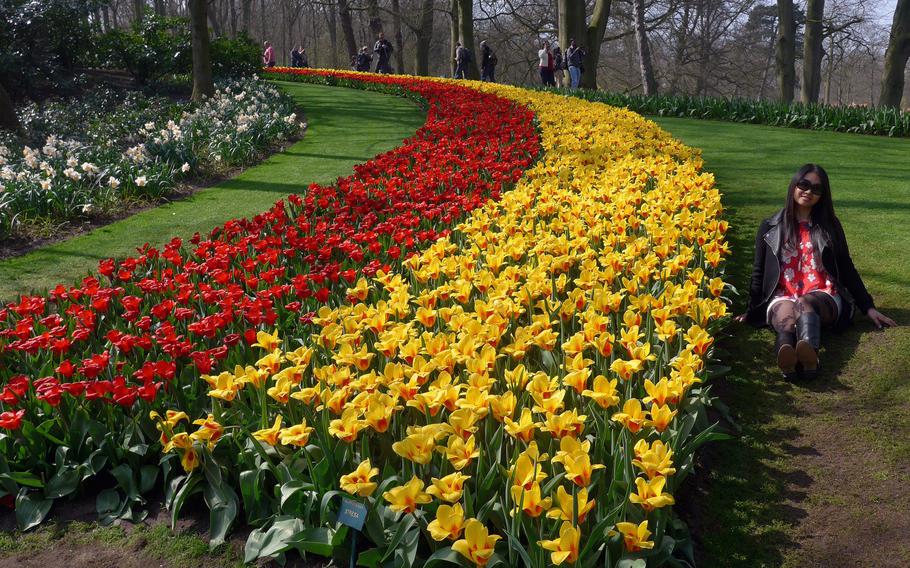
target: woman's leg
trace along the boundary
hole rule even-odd
[[[769,311],[769,323],[777,333],[775,349],[778,365],[784,378],[790,380],[797,378],[797,372],[796,367],[798,360],[795,348],[796,340],[796,327],[798,314],[796,301],[783,299],[775,302]]]
[[[837,307],[833,298],[822,292],[811,292],[797,299],[797,331],[798,341],[796,345],[796,349],[799,361],[802,365],[804,373],[809,377],[814,377],[817,373],[819,364],[818,351],[820,346],[821,332],[822,325],[829,325],[834,323],[837,317]]]

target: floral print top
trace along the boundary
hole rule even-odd
[[[790,246],[784,248],[781,255],[781,272],[775,296],[783,296],[797,298],[813,291],[822,291],[836,297],[835,286],[821,262],[816,256],[812,243],[810,230],[811,226],[809,222],[800,222],[798,228],[799,244],[796,251]]]

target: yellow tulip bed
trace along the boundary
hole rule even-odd
[[[247,543],[247,558],[277,555],[291,549],[343,556],[350,554],[345,531],[335,520],[341,496],[363,502],[369,510],[358,560],[362,565],[649,566],[684,557],[685,525],[672,515],[673,494],[692,467],[693,451],[715,436],[705,417],[707,365],[717,321],[727,314],[721,268],[728,250],[719,194],[698,155],[635,113],[573,98],[498,85],[473,83],[475,88],[526,104],[537,115],[544,153],[513,189],[478,209],[453,232],[406,261],[403,270],[359,279],[343,304],[325,307],[312,316],[310,337],[286,337],[280,330],[259,332],[260,360],[207,377],[213,412],[192,426],[173,410],[158,417],[169,455],[191,474],[176,479],[168,500],[179,509],[181,495],[221,478],[217,465],[231,462],[249,522],[259,527]],[[205,490],[208,506],[220,506],[215,492]]]

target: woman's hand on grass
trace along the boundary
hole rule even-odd
[[[747,314],[745,313],[741,313],[743,314],[738,315],[733,318],[736,322],[742,323],[746,321]]]
[[[894,327],[897,325],[895,321],[881,313],[874,308],[870,308],[867,312],[867,316],[871,319],[878,329],[882,329],[884,327]]]

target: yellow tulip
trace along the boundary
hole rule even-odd
[[[636,492],[630,494],[629,499],[633,503],[639,504],[644,510],[649,512],[655,509],[674,504],[674,498],[668,494],[662,492],[666,482],[666,478],[662,476],[658,476],[648,480],[641,477],[635,478]]]
[[[555,438],[574,437],[580,436],[584,429],[584,424],[587,417],[584,415],[579,415],[575,409],[556,415],[554,414],[548,415],[540,430],[548,432]]]
[[[242,387],[242,383],[236,382],[234,375],[228,372],[223,372],[216,376],[204,375],[200,377],[209,384],[210,388],[208,395],[213,398],[221,399],[227,401],[233,401],[238,390]]]
[[[464,439],[466,439],[474,433],[477,429],[477,422],[480,416],[471,409],[460,408],[450,415],[448,422],[455,434]]]
[[[677,472],[672,463],[673,451],[660,440],[656,440],[649,446],[646,440],[639,440],[634,447],[635,457],[632,461],[633,466],[638,467],[650,480],[658,476],[668,476]]]
[[[282,421],[282,416],[278,415],[275,419],[274,425],[270,428],[262,429],[252,433],[254,438],[273,446],[278,445],[278,439]]]
[[[642,409],[641,402],[637,399],[632,398],[626,401],[621,412],[613,414],[611,419],[622,424],[632,433],[637,433],[641,428],[645,421],[645,414]]]
[[[370,399],[364,418],[367,424],[377,432],[381,433],[386,432],[390,424],[393,414],[402,407],[395,405],[395,399],[386,394],[380,393],[375,395]]]
[[[622,536],[626,550],[633,553],[638,552],[644,549],[652,549],[655,542],[646,540],[650,537],[651,533],[648,529],[648,521],[644,520],[638,525],[627,522],[616,523],[616,527]],[[609,536],[617,534],[615,531],[610,531]]]
[[[341,476],[340,481],[340,488],[344,491],[352,495],[357,495],[361,497],[369,497],[375,490],[378,485],[370,480],[379,474],[379,468],[372,467],[369,457],[360,463],[354,472]]]
[[[557,488],[556,505],[548,511],[547,516],[549,518],[572,522],[575,520],[579,525],[583,523],[587,515],[597,502],[593,499],[588,502],[588,492],[586,488],[581,488],[577,490],[574,499],[572,494],[568,493],[562,485]],[[577,511],[574,505],[576,501],[578,506]]]
[[[427,493],[442,501],[453,503],[461,499],[464,488],[464,483],[472,477],[466,476],[459,472],[455,472],[442,478],[431,478],[431,484],[427,489]]]
[[[281,345],[282,341],[280,338],[277,329],[271,334],[265,331],[258,331],[256,335],[257,342],[251,346],[260,348],[271,353]]]
[[[511,391],[508,391],[499,396],[490,396],[489,401],[490,409],[494,418],[498,421],[505,423],[506,419],[511,419],[515,411],[517,400],[515,396]]]
[[[149,418],[159,423],[157,425],[159,430],[161,430],[160,422],[166,423],[168,427],[173,428],[181,421],[185,421],[189,422],[189,418],[187,414],[181,411],[167,410],[166,412],[166,416],[163,420],[158,412],[154,411],[150,411]]]
[[[625,381],[631,380],[632,376],[640,371],[642,367],[642,361],[635,359],[630,360],[616,359],[611,363],[610,370],[617,374],[622,379]]]
[[[192,438],[186,432],[181,432],[175,434],[165,445],[162,452],[167,453],[175,448],[185,450],[191,448],[193,444]]]
[[[456,503],[452,506],[446,505],[441,505],[437,510],[436,519],[428,524],[427,529],[433,539],[437,541],[441,541],[449,539],[454,541],[458,539],[464,526],[464,516],[462,506]]]
[[[495,542],[502,538],[498,535],[489,535],[487,528],[481,522],[476,519],[472,518],[465,523],[464,538],[452,544],[452,549],[459,553],[479,567],[486,566],[494,551]]]
[[[505,418],[505,429],[508,434],[527,443],[533,439],[535,430],[541,426],[541,423],[533,421],[530,409],[524,407],[518,421],[514,421],[509,418]]]
[[[383,493],[383,498],[390,504],[389,507],[398,512],[411,513],[415,511],[418,505],[430,503],[433,499],[429,494],[423,491],[424,487],[424,483],[418,478],[415,475],[409,482],[402,486],[395,487]]]
[[[578,451],[563,457],[562,463],[566,473],[566,479],[573,482],[580,487],[586,487],[590,485],[592,476],[594,470],[605,468],[604,464],[591,464],[589,453],[582,451]]]
[[[546,479],[548,475],[543,469],[539,462],[542,457],[537,455],[537,446],[535,442],[531,442],[528,449],[520,454],[516,459],[510,470],[510,474],[513,485],[517,485],[529,490],[534,483],[538,483]]]
[[[579,552],[580,530],[573,526],[571,522],[565,522],[561,525],[558,539],[537,541],[543,549],[551,551],[551,560],[554,565],[560,565],[564,562],[571,564],[577,560]]]
[[[393,443],[392,448],[395,453],[404,458],[415,463],[421,464],[425,464],[429,463],[432,457],[435,446],[435,441],[434,436],[430,433],[421,432],[409,435],[403,440]]]
[[[341,418],[332,420],[329,426],[329,433],[344,442],[351,443],[356,440],[361,430],[366,426],[366,422],[360,419],[360,414],[358,410],[352,407],[347,409],[342,413]]]
[[[195,449],[190,448],[183,451],[183,454],[181,458],[181,464],[184,469],[188,473],[190,473],[199,466],[199,459]]]
[[[465,440],[457,436],[450,436],[445,452],[447,458],[455,469],[459,471],[468,466],[472,460],[480,455],[479,449],[476,448],[476,442],[473,434]]]
[[[208,414],[206,418],[193,421],[193,424],[200,427],[190,436],[194,441],[202,441],[206,442],[209,448],[213,447],[223,434],[224,429],[219,423],[215,421],[213,414]]]
[[[593,389],[581,391],[582,396],[590,398],[596,402],[600,407],[606,409],[618,404],[620,399],[616,387],[617,383],[616,379],[609,380],[604,375],[599,375],[593,380]]]
[[[661,406],[655,402],[651,406],[649,413],[650,419],[645,421],[643,425],[652,427],[659,432],[665,431],[678,411],[669,409],[669,405]]]
[[[305,418],[301,423],[287,428],[282,429],[279,433],[279,440],[282,445],[291,445],[299,447],[304,447],[308,443],[310,435],[314,428],[307,426]]]
[[[516,512],[521,511],[530,517],[536,518],[549,509],[551,504],[551,498],[541,498],[541,489],[539,483],[535,482],[527,489],[519,485],[512,485],[511,490],[512,498],[515,505],[512,514]]]

